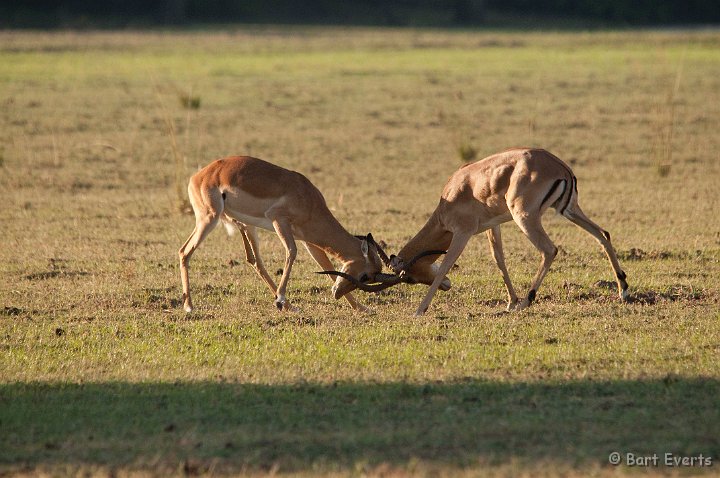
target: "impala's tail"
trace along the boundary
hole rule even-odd
[[[238,225],[234,219],[230,217],[227,213],[223,212],[221,219],[222,222],[227,234],[231,237],[235,235],[238,230]],[[224,191],[222,194],[223,208],[224,212],[224,203],[226,198],[226,194]]]

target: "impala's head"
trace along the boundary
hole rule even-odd
[[[345,264],[342,271],[324,271],[319,273],[338,276],[333,291],[335,298],[339,298],[355,289],[359,289],[368,292],[378,292],[397,284],[404,283],[414,284],[419,283],[431,284],[436,276],[438,267],[434,265],[432,258],[443,254],[447,251],[432,250],[419,253],[407,262],[397,256],[388,257],[380,247],[373,240],[369,233],[363,240],[362,249],[366,255],[364,264],[360,261],[352,261]],[[443,290],[447,290],[451,287],[449,279],[445,278],[439,287]],[[394,270],[393,274],[382,273],[382,263]],[[378,260],[371,259],[373,248]],[[425,257],[424,261],[418,262]]]
[[[406,262],[402,257],[394,255],[390,255],[390,267],[396,274],[404,278],[403,282],[414,284],[420,283],[422,284],[431,285],[437,276],[439,265],[434,262],[440,254],[444,253],[444,251],[427,251],[417,255],[413,258]],[[446,291],[451,288],[451,282],[446,276],[440,284],[440,290]]]
[[[333,294],[335,299],[339,299],[348,293],[358,288],[358,284],[362,284],[376,281],[378,276],[382,271],[384,261],[387,263],[389,259],[382,249],[374,240],[371,234],[367,234],[367,236],[356,236],[358,242],[359,254],[344,263],[341,272],[343,274],[334,273],[338,276],[332,289]]]

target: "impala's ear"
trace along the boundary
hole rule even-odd
[[[363,239],[361,242],[361,251],[365,259],[368,259],[369,247],[367,239]]]
[[[390,256],[390,268],[394,270],[397,273],[403,267],[404,263],[404,261],[399,257],[394,254]]]

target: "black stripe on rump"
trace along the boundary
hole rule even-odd
[[[572,195],[573,188],[577,193],[577,181],[575,176],[572,176],[572,182],[571,187],[567,188],[568,194],[565,204],[559,211],[560,214],[563,214],[569,205]]]
[[[551,188],[543,199],[541,203],[541,208],[545,206],[546,201],[554,194],[560,185],[560,184],[564,182],[566,180],[561,179],[557,179],[559,180],[556,180]]]

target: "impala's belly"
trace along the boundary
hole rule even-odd
[[[274,230],[272,222],[265,214],[272,208],[276,207],[281,199],[279,198],[258,198],[238,189],[234,188],[224,191],[225,196],[224,211],[230,217],[242,223],[269,230]]]
[[[496,216],[484,221],[480,221],[476,234],[478,234],[499,225],[512,220],[512,216],[508,211],[508,213]]]
[[[252,216],[232,211],[226,208],[225,213],[232,218],[244,224],[253,226],[272,231],[274,230],[272,223],[272,221],[265,217],[260,217]]]

